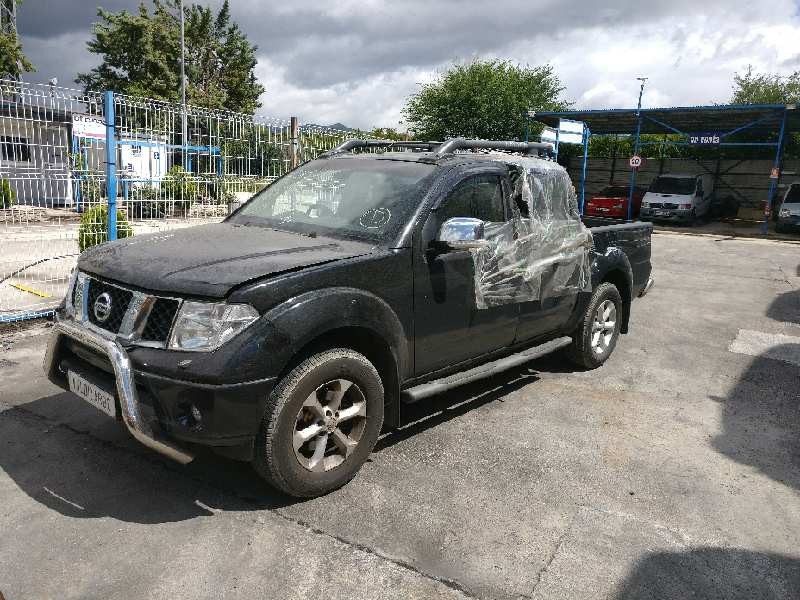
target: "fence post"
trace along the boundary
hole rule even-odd
[[[299,160],[298,152],[299,148],[299,130],[297,117],[291,117],[290,122],[291,152],[290,159],[291,157],[290,163],[291,169],[295,169],[298,166]]]
[[[106,185],[108,201],[108,217],[107,226],[108,230],[107,234],[108,240],[117,240],[117,208],[116,204],[117,186],[116,159],[115,119],[114,108],[114,93],[106,90],[104,98],[104,111],[106,126]]]

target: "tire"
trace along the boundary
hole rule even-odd
[[[587,369],[595,369],[602,365],[612,354],[618,340],[620,331],[620,320],[622,313],[622,299],[617,287],[610,283],[602,283],[595,290],[588,304],[587,310],[572,335],[573,341],[566,349],[567,356],[575,365]],[[595,326],[595,318],[601,306],[608,308],[607,302],[613,304],[614,323],[608,333],[609,337],[604,333],[605,329],[600,332],[599,344],[593,344],[593,338],[597,332]]]
[[[275,487],[292,496],[305,498],[323,495],[348,483],[368,458],[376,443],[383,423],[384,392],[380,376],[370,361],[363,355],[350,349],[336,348],[314,354],[292,369],[278,384],[270,395],[261,425],[255,441],[253,467],[260,476]],[[297,450],[294,445],[305,439]]]

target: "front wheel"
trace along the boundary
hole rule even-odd
[[[620,320],[622,313],[622,299],[617,287],[610,283],[602,283],[594,291],[585,313],[578,326],[572,335],[573,339],[571,345],[567,347],[567,354],[571,361],[582,368],[591,369],[599,367],[607,360],[615,348],[620,332]]]
[[[255,444],[253,466],[257,473],[274,486],[295,497],[313,497],[325,494],[343,485],[353,478],[375,446],[382,426],[384,393],[380,376],[370,361],[360,353],[343,347],[317,353],[303,361],[281,380],[270,396]]]

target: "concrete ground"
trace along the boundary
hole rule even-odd
[[[0,350],[0,590],[8,600],[36,598],[638,598],[796,598],[800,596],[800,247],[785,243],[657,233],[653,239],[655,287],[649,296],[635,302],[630,334],[622,339],[609,363],[596,372],[576,372],[555,357],[537,361],[520,370],[447,394],[407,415],[412,424],[384,438],[357,478],[344,488],[320,499],[296,503],[259,482],[246,465],[208,456],[181,468],[138,446],[115,422],[43,380],[40,367],[46,336],[39,327],[4,335]]]

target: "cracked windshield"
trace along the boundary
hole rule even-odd
[[[418,205],[412,200],[418,197],[426,179],[432,176],[435,169],[432,165],[392,160],[361,160],[356,158],[351,160],[328,161],[323,160],[303,166],[263,190],[229,220],[233,223],[262,226],[302,233],[362,238],[376,240],[388,240],[398,233],[408,213]]]

